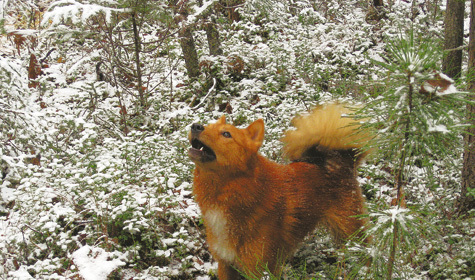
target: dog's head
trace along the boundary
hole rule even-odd
[[[244,129],[240,129],[230,124],[227,124],[224,115],[217,122],[204,126],[196,123],[191,126],[191,130],[189,134],[189,140],[192,146],[189,150],[189,156],[196,165],[198,167],[212,171],[244,171],[248,169],[249,160],[257,155],[258,150],[262,144],[264,136],[264,123],[262,119],[257,120]]]

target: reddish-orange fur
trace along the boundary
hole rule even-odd
[[[307,160],[308,150],[314,149],[318,155],[325,155],[325,160],[311,163],[303,162],[294,162],[287,165],[283,165],[270,161],[257,152],[264,139],[264,124],[262,120],[257,120],[245,129],[239,129],[225,122],[224,116],[218,122],[205,126],[193,124],[190,140],[194,146],[189,153],[196,166],[194,173],[194,195],[203,215],[210,252],[219,263],[218,276],[220,280],[240,279],[238,271],[257,276],[262,276],[263,267],[267,267],[272,272],[278,274],[284,260],[293,254],[300,242],[318,225],[326,225],[334,234],[337,239],[345,239],[363,227],[365,221],[354,216],[364,214],[364,200],[356,179],[356,166],[362,156],[349,151],[357,146],[339,138],[349,136],[354,129],[339,127],[348,131],[338,138],[339,144],[329,145],[328,137],[332,137],[338,127],[324,130],[311,143],[295,144],[301,148],[293,146],[292,142],[299,142],[292,134],[301,139],[299,124],[296,131],[288,132],[284,138],[287,150],[300,155],[292,160]],[[340,118],[345,112],[339,109],[333,112],[337,105],[317,108],[314,114],[331,114],[330,118]],[[210,148],[216,157],[207,158],[198,142]],[[336,122],[335,126],[341,126],[341,122]],[[321,127],[325,124],[314,124]]]

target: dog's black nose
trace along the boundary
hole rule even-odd
[[[192,124],[191,128],[191,132],[196,133],[202,132],[204,130],[204,126],[200,124],[196,123]]]

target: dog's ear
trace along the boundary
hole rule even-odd
[[[221,116],[220,119],[215,123],[218,124],[226,124],[226,119],[225,115]]]
[[[249,135],[251,142],[251,146],[255,149],[256,153],[257,151],[263,143],[264,137],[265,128],[264,127],[264,122],[262,119],[258,119],[249,125],[246,129]]]

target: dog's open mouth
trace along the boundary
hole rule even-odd
[[[198,160],[202,162],[207,162],[212,161],[216,159],[216,155],[212,149],[205,145],[200,141],[195,138],[191,140],[192,149],[191,147],[189,150],[189,156],[193,159]]]

